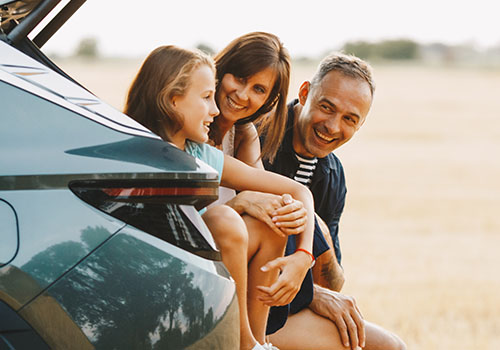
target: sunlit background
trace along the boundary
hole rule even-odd
[[[500,253],[500,220],[498,216],[500,208],[500,39],[495,2],[483,0],[466,2],[450,1],[301,1],[147,1],[89,0],[47,44],[44,50],[69,73],[100,97],[121,110],[127,89],[145,56],[158,45],[171,44],[216,52],[238,35],[255,30],[269,31],[279,36],[293,57],[290,99],[295,96],[300,83],[312,75],[318,60],[328,51],[340,49],[363,57],[374,66],[377,86],[373,107],[364,126],[352,140],[336,152],[344,164],[348,187],[348,197],[340,229],[343,263],[347,280],[344,290],[355,297],[365,318],[398,333],[412,350],[500,350]]]
[[[440,43],[448,45],[467,45],[482,51],[500,46],[500,34],[497,27],[498,13],[494,0],[480,0],[465,2],[446,0],[423,0],[415,2],[392,0],[370,1],[344,1],[318,0],[300,1],[266,0],[240,1],[223,0],[209,1],[154,1],[108,0],[104,1],[88,0],[78,12],[54,38],[47,45],[47,51],[64,55],[72,54],[82,38],[96,38],[100,52],[106,56],[143,56],[157,46],[167,43],[190,47],[205,44],[218,51],[235,37],[246,32],[260,30],[272,32],[281,38],[294,57],[317,57],[329,50],[336,49],[350,41],[375,41],[391,39],[408,39],[424,44]]]

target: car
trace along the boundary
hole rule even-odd
[[[237,349],[239,345],[239,318],[234,283],[222,261],[213,239],[198,211],[218,198],[218,176],[214,169],[168,143],[119,111],[106,104],[64,72],[40,50],[43,45],[84,1],[71,0],[61,10],[53,0],[0,1],[0,279],[0,349]],[[32,39],[28,36],[38,27],[49,14],[53,17]]]

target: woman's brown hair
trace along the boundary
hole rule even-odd
[[[217,93],[224,75],[229,73],[239,78],[247,78],[269,67],[273,68],[276,73],[276,80],[268,98],[261,108],[252,115],[240,120],[235,124],[242,124],[252,122],[258,123],[259,134],[266,132],[266,137],[262,146],[261,157],[272,162],[281,143],[284,135],[287,116],[286,102],[290,79],[290,57],[288,51],[277,36],[266,32],[252,32],[236,38],[220,52],[215,57],[217,82],[218,80]],[[210,137],[218,146],[222,141],[222,137],[218,134],[216,123],[211,124]],[[269,113],[274,110],[273,118],[263,118]]]
[[[130,87],[127,97],[124,112],[138,122],[167,141],[183,127],[184,120],[183,116],[178,114],[172,107],[171,101],[174,96],[183,96],[189,87],[191,76],[194,70],[204,63],[214,70],[214,64],[212,59],[200,51],[193,51],[180,48],[172,45],[158,47],[152,51],[145,60]]]

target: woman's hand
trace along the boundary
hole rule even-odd
[[[306,274],[311,265],[311,256],[299,251],[291,255],[275,259],[269,262],[260,269],[264,272],[277,268],[281,271],[276,282],[269,287],[259,286],[256,288],[261,292],[261,296],[258,299],[266,305],[269,306],[282,306],[290,303],[298,292],[299,291]]]
[[[243,191],[226,203],[234,209],[240,214],[245,213],[267,224],[273,231],[282,236],[302,233],[305,228],[307,212],[301,202],[292,198],[288,193],[281,196],[273,194],[250,191]]]

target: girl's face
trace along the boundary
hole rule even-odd
[[[223,76],[219,90],[216,97],[217,103],[221,113],[221,117],[229,121],[234,122],[252,115],[261,108],[268,98],[274,85],[276,78],[276,73],[272,68],[268,67],[257,73],[247,78],[238,78],[232,74],[228,73]]]
[[[172,142],[181,149],[184,149],[186,139],[201,143],[208,141],[208,136],[209,126],[213,121],[214,117],[218,115],[219,111],[216,105],[214,97],[215,93],[215,75],[212,69],[208,66],[204,64],[194,70],[191,78],[190,85],[183,96],[177,96],[172,99],[173,108],[184,117],[184,126],[172,138]]]

